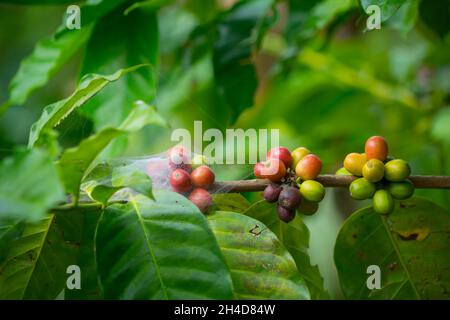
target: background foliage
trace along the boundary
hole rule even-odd
[[[403,276],[386,281],[387,290],[375,297],[352,288],[343,272],[341,258],[347,254],[345,234],[340,233],[336,247],[336,269],[333,259],[334,246],[340,227],[351,212],[367,204],[353,202],[345,190],[329,190],[317,214],[284,226],[274,219],[273,207],[259,208],[259,193],[217,198],[218,211],[206,220],[195,208],[180,197],[181,206],[167,208],[166,200],[177,195],[156,195],[157,205],[140,198],[130,205],[116,204],[101,209],[115,190],[128,186],[153,198],[152,191],[142,187],[142,176],[97,188],[98,204],[77,209],[85,213],[80,217],[70,205],[55,206],[67,202],[63,189],[76,201],[81,180],[94,165],[104,159],[158,154],[171,146],[170,135],[172,128],[192,128],[194,120],[202,120],[204,128],[278,128],[282,144],[288,147],[306,146],[322,157],[325,172],[335,172],[347,152],[360,151],[370,135],[384,135],[390,143],[391,155],[409,160],[415,174],[450,174],[450,69],[449,2],[444,0],[391,0],[387,1],[327,0],[307,1],[285,0],[146,0],[80,0],[82,29],[68,31],[62,22],[69,0],[0,0],[0,247],[0,298],[55,298],[62,289],[66,276],[63,266],[46,262],[56,260],[82,265],[86,290],[66,292],[66,298],[216,298],[263,297],[292,298],[370,298],[427,297],[448,298],[448,293],[437,294],[432,286],[422,294],[401,291],[399,296],[392,296]],[[187,233],[190,227],[194,233],[189,244],[190,256],[166,249],[167,234]],[[380,4],[383,22],[380,30],[366,30],[366,9],[369,4]],[[238,227],[253,225],[255,218],[265,231],[263,239],[273,245],[261,248]],[[450,207],[449,191],[419,190],[415,192],[446,209]],[[220,180],[248,177],[251,167],[237,165],[231,169],[216,168]],[[143,251],[152,253],[134,265],[126,265],[124,257],[110,263],[111,242],[122,250],[120,257],[134,256]],[[263,264],[269,253],[281,261],[266,276],[251,263]],[[420,204],[442,216],[440,233],[448,234],[448,213],[433,204]],[[242,261],[233,252],[233,246],[255,250],[255,261]],[[356,227],[361,211],[357,212],[342,229]],[[126,283],[134,279],[148,285],[141,288],[125,288]],[[202,292],[187,291],[191,281],[198,281]],[[193,271],[172,269],[176,256],[179,267],[199,267]],[[445,253],[449,242],[442,239],[435,244]],[[212,271],[222,274],[220,286],[213,282]],[[152,274],[138,273],[141,268],[155,270],[159,283]],[[206,261],[203,266],[195,266],[194,256]],[[103,249],[96,258],[92,252],[93,245]],[[361,270],[359,263],[345,260],[356,270]],[[379,221],[371,221],[369,227],[376,227]],[[49,269],[55,278],[45,278]],[[190,277],[173,279],[179,273]],[[449,278],[436,281],[448,285]],[[166,211],[174,215],[167,222]],[[113,217],[123,211],[120,221]],[[114,233],[118,225],[123,234]],[[116,289],[111,283],[125,285]],[[119,274],[107,268],[121,269]],[[135,246],[125,247],[132,240]]]

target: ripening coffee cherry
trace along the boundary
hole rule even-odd
[[[344,168],[353,175],[358,176],[362,176],[362,169],[367,160],[365,154],[355,153],[350,153],[345,157],[344,162]]]
[[[301,202],[301,198],[300,193],[298,189],[294,187],[287,186],[282,189],[279,195],[278,202],[279,206],[281,206],[285,208],[294,210],[300,203]]]
[[[206,213],[208,209],[212,204],[212,198],[208,191],[204,189],[200,188],[195,188],[190,194],[188,198],[193,204],[197,206],[202,213]]]
[[[192,183],[190,175],[188,172],[182,169],[176,169],[171,173],[170,178],[170,183],[174,191],[182,193],[190,190],[192,186]]]
[[[397,182],[402,181],[408,178],[411,172],[411,170],[409,164],[405,161],[400,159],[396,159],[390,161],[385,164],[385,177],[388,181]]]
[[[254,167],[253,172],[255,177],[259,179],[262,179],[263,177],[261,173],[261,171],[264,166],[262,162],[259,162],[254,165]]]
[[[295,209],[289,209],[284,207],[280,205],[277,206],[277,211],[279,219],[287,223],[291,221],[295,218],[295,213],[296,215]]]
[[[392,212],[394,208],[394,201],[390,193],[386,190],[381,189],[376,191],[373,197],[373,205],[374,211],[380,214],[388,214]]]
[[[384,175],[384,167],[385,167],[383,162],[377,159],[369,159],[364,165],[362,171],[363,177],[367,180],[374,183],[382,180]]]
[[[193,170],[191,174],[191,180],[194,186],[197,187],[204,188],[208,188],[212,186],[215,180],[215,175],[213,171],[207,166],[203,165]]]
[[[290,167],[292,163],[292,159],[290,151],[287,148],[283,147],[278,147],[270,150],[267,154],[267,159],[273,158],[281,160],[284,164],[286,168]]]
[[[186,148],[185,149],[183,145],[178,145],[171,148],[168,152],[168,160],[169,166],[172,170],[181,169],[186,170],[184,171],[190,172],[192,169],[192,167],[189,162],[190,162],[190,155]]]
[[[300,205],[297,207],[297,211],[302,214],[307,215],[312,215],[317,212],[319,206],[317,202],[301,201]]]
[[[341,168],[336,171],[336,175],[352,175],[348,170],[343,167]]]
[[[373,159],[377,159],[381,161],[384,161],[388,155],[388,146],[386,141],[383,137],[379,136],[371,136],[366,142],[365,146],[365,150],[366,156],[368,160]]]
[[[325,189],[322,184],[314,180],[308,180],[303,182],[300,186],[300,193],[303,198],[307,201],[312,202],[319,202],[324,199],[325,193]]]
[[[404,200],[409,198],[413,195],[414,191],[414,187],[413,183],[409,180],[403,180],[405,181],[397,182],[391,182],[387,185],[387,189],[394,199],[400,200]]]
[[[372,197],[376,191],[376,187],[374,183],[370,182],[364,178],[361,178],[354,180],[350,185],[349,189],[351,197],[357,200],[361,200],[368,199]]]
[[[292,151],[291,155],[292,159],[292,163],[291,168],[295,170],[296,167],[299,161],[305,157],[307,155],[311,153],[307,148],[301,147],[299,147]]]
[[[298,162],[298,163],[295,169],[296,175],[302,179],[303,180],[312,180],[316,178],[320,174],[322,167],[322,162],[320,158],[316,155],[314,154],[309,154],[305,156]]]
[[[275,158],[271,158],[261,164],[263,164],[260,173],[262,177],[270,180],[273,182],[279,182],[286,174],[286,168],[284,164],[281,160]]]
[[[267,202],[272,203],[277,202],[282,188],[280,185],[273,184],[269,184],[264,190],[263,195],[264,198]]]

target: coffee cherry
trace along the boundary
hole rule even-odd
[[[194,169],[206,164],[206,159],[203,155],[199,154],[196,154],[192,159],[191,164]]]
[[[319,174],[322,168],[322,162],[319,157],[313,154],[309,154],[305,156],[298,162],[298,163],[295,169],[296,175],[302,179],[303,180],[312,180],[316,178]]]
[[[354,153],[350,153],[345,157],[344,162],[344,168],[349,172],[354,175],[358,176],[362,176],[362,169],[367,160],[366,161],[366,157],[364,154]]]
[[[270,150],[267,154],[267,159],[273,158],[281,160],[284,164],[286,168],[290,167],[292,163],[292,159],[290,151],[286,148],[282,147],[278,147]]]
[[[185,192],[189,191],[191,189],[192,185],[190,174],[186,171],[182,169],[175,169],[170,176],[170,183],[174,191],[182,193]]]
[[[288,186],[282,189],[279,195],[278,202],[279,205],[285,208],[294,210],[300,203],[301,199],[299,190],[297,188]]]
[[[414,187],[413,183],[409,180],[403,180],[405,181],[397,182],[392,182],[388,184],[387,189],[394,199],[400,200],[404,200],[409,198],[413,195],[414,191]]]
[[[357,200],[361,200],[368,199],[372,197],[376,191],[376,187],[375,184],[370,182],[364,178],[360,178],[355,180],[351,183],[349,188],[350,194],[353,198]]]
[[[207,166],[203,165],[193,170],[191,174],[191,178],[192,182],[195,187],[208,188],[212,186],[215,180],[215,175],[213,171]]]
[[[281,160],[275,158],[271,158],[264,162],[263,161],[263,165],[261,169],[260,173],[262,177],[270,180],[273,182],[279,182],[286,174],[286,168],[284,164]]]
[[[366,142],[365,146],[365,150],[366,156],[368,160],[373,159],[377,159],[381,161],[385,160],[388,154],[388,146],[386,141],[383,137],[379,136],[374,136],[369,138]]]
[[[296,170],[295,169],[299,161],[305,157],[307,155],[311,153],[307,148],[301,147],[299,147],[294,150],[293,150],[291,154],[292,160],[292,169]]]
[[[325,193],[325,189],[322,184],[314,180],[308,180],[303,182],[300,186],[300,193],[303,198],[307,201],[312,202],[319,202],[324,199]]]
[[[296,215],[295,209],[288,209],[284,207],[279,205],[277,208],[277,211],[279,219],[287,223],[291,221],[295,218],[295,213]]]
[[[377,159],[369,159],[364,165],[362,169],[362,173],[364,178],[369,181],[374,183],[379,181],[383,179],[384,173],[384,163],[381,161]]]
[[[343,167],[341,168],[336,171],[336,175],[352,175],[348,170]]]
[[[317,202],[302,201],[298,207],[297,206],[297,211],[302,214],[307,215],[312,215],[317,212],[319,206]]]
[[[192,167],[189,163],[190,161],[190,155],[188,151],[182,145],[178,145],[171,148],[168,152],[168,156],[169,166],[174,170],[179,168],[189,172],[191,171]]]
[[[405,161],[400,159],[396,159],[390,161],[385,164],[385,177],[388,181],[397,182],[402,181],[409,177],[411,170],[409,164]]]
[[[263,196],[264,198],[267,202],[272,203],[277,202],[282,188],[281,186],[274,184],[270,184],[264,189]]]
[[[259,179],[262,179],[263,177],[261,173],[261,171],[264,166],[262,162],[259,162],[254,165],[253,173],[254,171],[254,176]]]
[[[204,189],[200,188],[195,188],[190,194],[188,198],[193,204],[197,206],[202,213],[206,213],[208,209],[212,204],[212,198],[208,191]]]
[[[381,190],[376,191],[373,197],[373,205],[374,211],[380,214],[388,214],[392,212],[394,208],[394,201],[390,193],[386,190],[381,189]]]

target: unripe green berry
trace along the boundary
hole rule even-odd
[[[369,159],[364,165],[362,171],[363,177],[367,180],[374,183],[379,181],[383,179],[384,173],[384,166],[383,162],[377,159]]]
[[[373,198],[373,207],[374,211],[380,214],[388,214],[392,212],[394,208],[394,201],[390,193],[386,190],[377,190]]]
[[[358,200],[362,200],[371,198],[374,194],[376,190],[376,188],[375,184],[369,181],[364,178],[360,178],[355,180],[350,184],[349,191],[350,189],[350,194],[354,199]]]
[[[324,198],[325,194],[325,189],[322,184],[314,180],[308,180],[303,182],[300,186],[300,193],[305,200],[311,202],[319,202]]]
[[[297,211],[302,214],[305,215],[312,215],[317,212],[319,206],[317,202],[302,201],[298,207],[297,206]]]
[[[413,195],[414,191],[414,186],[410,180],[404,180],[406,181],[396,182],[392,182],[388,184],[387,189],[394,199],[400,200],[404,200],[409,198]]]
[[[352,175],[348,170],[343,167],[342,167],[336,171],[336,175]]]
[[[385,164],[385,178],[389,181],[395,182],[399,182],[404,180],[408,178],[411,172],[411,170],[409,164],[405,161],[400,159],[396,159],[390,161]]]

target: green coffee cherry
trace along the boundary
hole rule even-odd
[[[311,202],[319,202],[324,198],[325,194],[325,189],[322,184],[314,180],[305,180],[300,186],[300,193],[305,200]]]
[[[363,167],[362,172],[364,178],[369,181],[374,183],[379,181],[383,179],[384,173],[384,166],[383,162],[377,159],[371,159],[367,161]]]
[[[336,171],[336,175],[352,175],[348,170],[343,167],[341,168]]]
[[[297,206],[297,211],[302,214],[307,215],[312,215],[317,212],[319,206],[317,202],[302,201],[298,207]]]
[[[400,159],[396,159],[390,161],[385,164],[385,177],[388,181],[397,182],[402,181],[408,178],[411,172],[409,165],[406,161]]]
[[[380,214],[388,214],[392,212],[394,208],[394,201],[390,193],[386,190],[378,190],[373,197],[373,207],[374,211]]]
[[[404,180],[406,181],[396,182],[392,182],[388,184],[387,189],[394,199],[400,200],[404,200],[409,198],[413,195],[414,191],[414,186],[410,180]]]
[[[364,178],[360,178],[355,180],[350,184],[349,191],[350,189],[350,194],[354,199],[358,200],[362,200],[371,198],[374,194],[376,190],[375,184],[371,182],[370,182]]]

